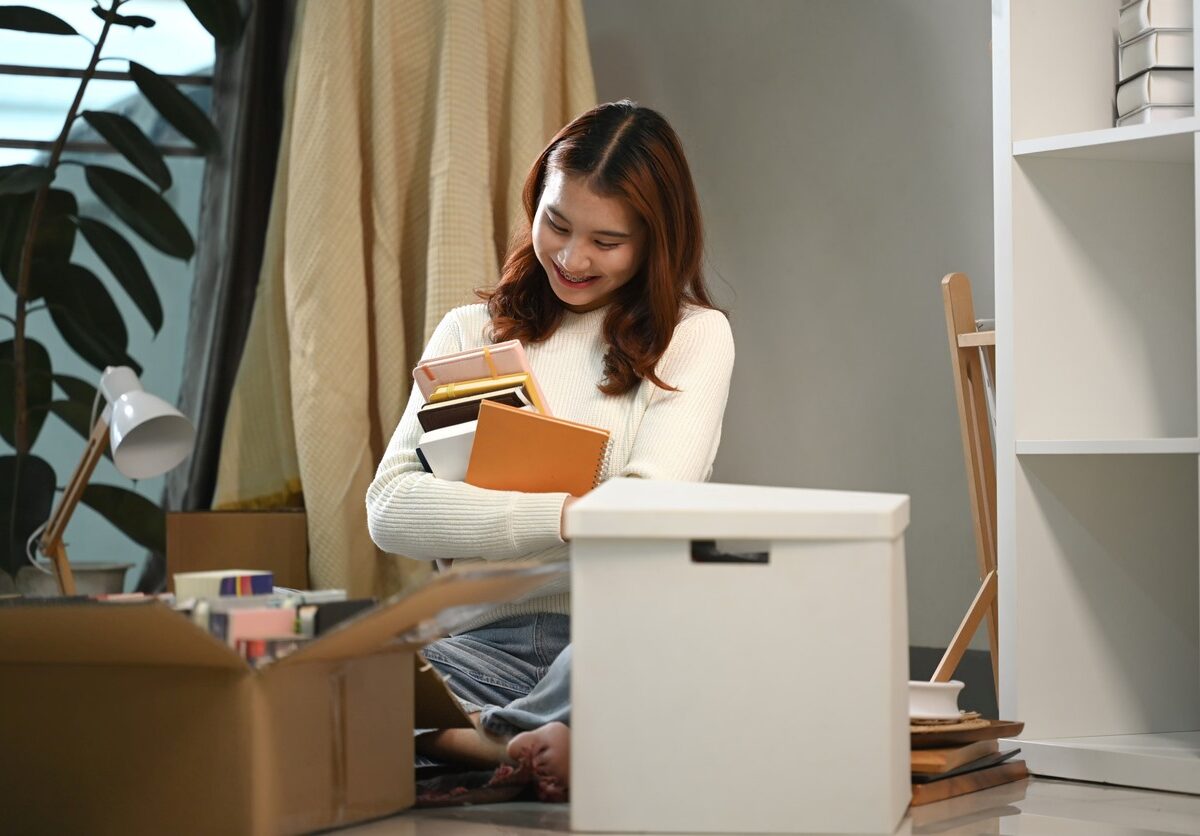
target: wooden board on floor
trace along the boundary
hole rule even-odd
[[[1012,782],[1027,778],[1029,774],[1023,759],[1000,764],[996,766],[954,777],[928,784],[913,784],[913,807],[924,805]]]
[[[983,740],[968,744],[942,748],[913,750],[911,754],[911,772],[923,774],[941,774],[988,755],[997,753],[999,749],[998,740]]]
[[[1024,727],[1024,723],[1019,721],[988,720],[988,726],[962,731],[930,731],[912,732],[911,737],[911,749],[931,749],[962,745],[982,740],[1018,737]]]

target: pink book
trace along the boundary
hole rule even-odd
[[[295,635],[296,612],[293,607],[275,608],[236,609],[226,613],[228,619],[225,638],[226,642],[232,647],[236,647],[238,640],[275,638]]]
[[[544,414],[551,414],[548,404],[529,366],[522,344],[516,339],[421,361],[413,371],[414,381],[426,400],[439,385],[524,373],[529,375],[529,384]]]

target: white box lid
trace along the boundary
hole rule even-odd
[[[618,478],[607,481],[570,506],[567,513],[566,532],[570,539],[718,539],[771,540],[832,539],[839,540],[894,539],[903,534],[909,524],[909,499],[908,495],[776,487]]]

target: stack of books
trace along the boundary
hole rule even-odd
[[[964,712],[959,720],[950,722],[912,721],[911,734],[912,806],[919,806],[1024,779],[1029,775],[1024,761],[1015,759],[1020,750],[1013,746],[1000,747],[998,739],[1015,737],[1023,730],[1023,723],[981,719],[977,713]]]
[[[348,600],[344,590],[305,591],[273,587],[271,573],[253,570],[229,570],[175,574],[176,594],[170,602],[175,609],[236,651],[252,666],[259,667],[288,655],[340,623],[375,606],[375,599]]]
[[[1193,115],[1194,66],[1193,49],[1193,17],[1192,0],[1133,0],[1120,8],[1118,15],[1118,84],[1116,94],[1116,126],[1164,121]]]
[[[606,430],[552,417],[519,342],[515,340],[423,361],[413,370],[414,381],[427,400],[416,415],[423,431],[415,450],[423,468],[438,479],[465,482],[482,488],[529,492],[566,492],[579,497],[599,483],[607,461],[609,434]]]

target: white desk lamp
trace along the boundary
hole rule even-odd
[[[151,478],[172,469],[186,458],[193,448],[195,432],[191,422],[176,409],[159,398],[144,391],[137,376],[129,367],[106,367],[100,381],[99,394],[103,394],[107,405],[93,427],[83,456],[51,517],[39,542],[39,550],[54,561],[60,592],[65,595],[75,595],[75,583],[62,538],[68,522],[103,452],[106,443],[111,443],[113,462],[120,472],[133,479]]]

